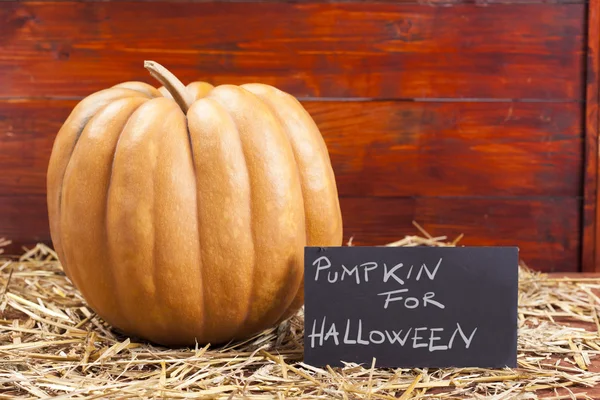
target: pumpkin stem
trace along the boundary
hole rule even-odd
[[[192,95],[187,90],[184,84],[174,75],[168,70],[157,62],[151,61],[144,61],[144,66],[150,73],[157,80],[165,87],[182,110],[186,114],[194,100]]]

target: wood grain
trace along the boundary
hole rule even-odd
[[[548,198],[526,199],[446,198],[403,198],[341,197],[341,204],[344,221],[344,244],[352,237],[354,245],[383,245],[400,239],[408,234],[420,234],[411,223],[414,219],[433,235],[448,235],[450,240],[462,233],[466,234],[461,244],[520,246],[521,256],[532,268],[547,271],[576,271],[579,260],[578,246],[579,240],[578,222],[580,202],[573,199],[554,199]],[[4,210],[0,227],[0,237],[12,238],[13,244],[6,250],[10,253],[19,253],[22,245],[31,245],[39,241],[50,243],[45,196],[0,196],[0,209]]]
[[[342,195],[377,196],[578,196],[581,185],[579,174],[581,167],[581,121],[576,104],[474,103],[409,103],[389,102],[367,103],[329,103],[307,102],[305,106],[319,126],[327,144]]]
[[[0,238],[4,238],[12,241],[12,243],[4,248],[4,254],[22,254],[22,246],[28,246],[29,248],[39,242],[52,246],[50,235],[46,200],[46,196],[20,196],[0,195]]]
[[[461,233],[466,236],[459,242],[465,245],[497,245],[519,246],[521,256],[527,264],[539,270],[550,271],[576,271],[579,261],[579,228],[578,223],[580,202],[574,199],[561,198],[553,199],[546,198],[530,199],[494,199],[488,198],[451,197],[447,198],[342,198],[341,203],[344,217],[345,237],[355,236],[353,242],[357,245],[375,245],[392,242],[399,239],[405,234],[419,234],[410,223],[415,220],[434,236],[447,235],[451,241]]]
[[[573,103],[499,103],[363,102],[311,102],[303,103],[320,128],[328,146],[340,193],[344,196],[550,196],[576,197],[580,195],[582,159],[581,117],[578,105]],[[0,101],[0,184],[3,193],[24,194],[45,194],[45,177],[54,137],[77,101],[37,100],[33,101]]]
[[[436,98],[553,99],[580,101],[583,95],[583,69],[585,61],[585,4],[499,4],[482,7],[473,4],[436,7],[426,4],[347,3],[177,2],[165,1],[142,7],[139,2],[7,2],[0,9],[0,97],[79,97],[125,80],[152,81],[141,65],[144,59],[155,59],[170,68],[184,81],[203,79],[218,84],[258,81],[275,85],[299,97],[350,97],[388,99]]]
[[[596,263],[595,246],[600,244],[596,231],[597,127],[597,43],[590,39],[599,33],[596,26],[587,27],[587,1],[502,0],[394,1],[231,2],[162,0],[148,4],[138,1],[4,1],[0,9],[0,235],[14,240],[13,249],[40,241],[49,242],[45,198],[45,174],[54,136],[76,101],[93,92],[126,80],[140,80],[155,84],[141,65],[145,59],[155,59],[173,70],[183,81],[206,80],[215,84],[257,81],[272,84],[300,98],[320,126],[329,148],[340,190],[346,241],[352,235],[356,244],[383,244],[417,232],[411,223],[415,219],[434,235],[466,235],[463,244],[518,245],[527,264],[544,271],[576,271],[581,264]],[[590,21],[597,21],[598,0],[590,0]]]
[[[588,33],[586,83],[585,128],[585,143],[584,198],[582,260],[582,270],[588,272],[600,272],[600,259],[598,255],[598,246],[600,246],[600,214],[598,210],[600,203],[600,198],[597,194],[599,177],[598,170],[598,142],[600,133],[599,114],[599,105],[600,89],[599,85],[600,63],[600,0],[590,0],[588,7]]]
[[[586,2],[583,0],[427,0],[426,4],[436,6],[447,6],[459,4],[475,4],[483,6],[490,4],[542,4],[546,3],[553,4],[567,4],[574,3],[578,4]],[[310,0],[310,3],[316,4],[323,3],[372,3],[374,0]],[[378,3],[391,3],[414,4],[422,4],[426,2],[418,0],[377,0]],[[66,0],[74,2],[84,2],[88,3],[95,2],[119,2],[123,0]],[[167,1],[184,3],[193,2],[212,2],[216,0],[167,0]],[[150,3],[163,2],[166,0],[130,0],[130,2],[143,3]],[[282,0],[259,0],[263,3],[278,3]],[[240,1],[238,0],[217,0],[219,2],[223,3]],[[36,1],[34,0],[20,0],[23,1]]]

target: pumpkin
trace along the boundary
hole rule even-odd
[[[65,272],[92,309],[109,324],[126,334],[163,345],[217,344],[245,338],[281,323],[299,310],[303,304],[304,246],[341,246],[342,221],[335,179],[326,145],[314,121],[295,97],[266,84],[223,85],[213,86],[204,82],[183,83],[157,62],[147,61],[144,66],[163,86],[158,89],[144,82],[128,81],[92,94],[76,105],[55,138],[47,172],[47,200],[51,239]]]

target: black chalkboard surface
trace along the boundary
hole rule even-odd
[[[492,368],[517,367],[518,247],[305,247],[305,316],[304,363],[315,366],[342,366],[344,361],[371,365],[374,357],[378,367],[477,367]]]

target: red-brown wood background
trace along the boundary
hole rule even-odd
[[[131,79],[155,84],[142,65],[149,58],[166,65],[184,81],[205,80],[215,84],[257,81],[272,84],[298,97],[319,125],[329,148],[338,182],[347,241],[352,236],[356,245],[383,244],[417,232],[411,223],[414,219],[433,235],[464,236],[463,245],[519,245],[523,259],[533,268],[548,271],[596,270],[597,216],[596,209],[598,113],[598,1],[482,1],[436,1],[333,2],[90,1],[0,2],[0,236],[13,240],[9,253],[39,241],[50,243],[45,198],[45,173],[54,137],[76,102],[91,92]]]

